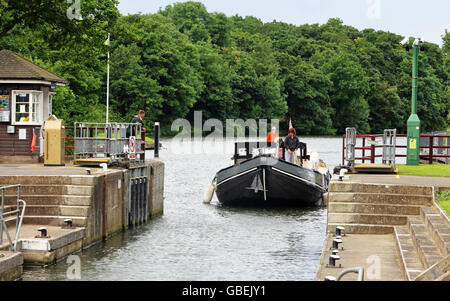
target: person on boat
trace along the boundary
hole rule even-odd
[[[299,148],[300,143],[298,137],[296,136],[296,132],[294,128],[290,128],[288,132],[288,136],[286,137],[284,141],[285,153],[285,161],[295,164],[295,153],[298,148]]]
[[[266,141],[269,142],[275,142],[277,137],[279,137],[276,131],[276,127],[272,127],[271,132],[268,133]]]

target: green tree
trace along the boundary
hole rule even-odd
[[[344,133],[346,127],[355,127],[360,133],[366,133],[370,131],[370,127],[368,122],[369,116],[369,107],[365,97],[369,90],[368,80],[358,60],[354,55],[342,51],[330,57],[322,58],[323,63],[322,70],[328,74],[329,78],[333,84],[330,93],[331,104],[335,113],[333,120],[333,126],[340,133]]]
[[[19,1],[13,0],[0,0],[0,39],[9,34],[13,29],[22,28],[38,28],[42,26],[50,27],[59,32],[62,36],[75,34],[80,35],[90,32],[93,27],[102,26],[117,18],[119,14],[117,8],[118,1],[114,0],[84,0],[80,2],[80,12],[81,20],[70,16],[71,11],[76,18],[74,11],[75,5],[66,1],[38,0],[23,0]]]
[[[333,112],[330,103],[329,93],[332,83],[324,73],[320,70],[315,68],[298,57],[294,57],[284,53],[279,55],[279,61],[281,66],[280,73],[283,79],[284,87],[284,91],[287,95],[287,102],[289,109],[287,115],[293,119],[294,126],[299,134],[308,135],[331,135],[335,134],[335,130],[333,129],[331,116]]]
[[[130,117],[139,109],[145,109],[150,117],[145,120],[160,121],[169,125],[174,119],[184,118],[196,102],[199,94],[203,89],[198,70],[200,64],[198,48],[190,42],[186,36],[180,33],[167,17],[157,14],[152,15],[131,15],[121,18],[120,26],[131,27],[132,31],[116,42],[119,46],[111,55],[112,68],[111,81],[115,82],[112,86],[112,92],[111,96],[114,106],[124,114]],[[121,43],[130,44],[125,47],[121,46]]]

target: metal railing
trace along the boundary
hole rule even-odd
[[[135,137],[134,150],[135,158],[130,158],[138,161],[145,160],[145,134],[140,123],[97,123],[75,122],[73,130],[73,138],[69,137],[65,140],[73,140],[73,145],[65,148],[73,149],[74,163],[77,159],[98,158],[110,158],[114,160],[128,158],[133,152],[130,143],[130,137]]]
[[[21,184],[8,186],[0,187],[1,195],[0,220],[0,245],[3,244],[3,232],[5,232],[12,251],[16,251],[21,228],[26,207],[26,202],[20,199]],[[17,189],[17,195],[16,210],[5,211],[5,201],[6,193],[5,195],[7,189]],[[5,216],[8,216],[16,214],[16,227],[14,243],[11,239],[6,223]],[[20,205],[23,205],[21,211]]]
[[[428,140],[429,144],[423,145],[422,142],[420,146],[421,150],[420,157],[423,160],[428,160],[428,164],[432,164],[435,159],[446,159],[448,163],[450,160],[450,155],[448,150],[450,149],[450,135],[435,135],[421,134],[421,142]],[[363,163],[368,162],[375,163],[377,158],[381,158],[384,156],[376,152],[376,150],[383,147],[383,142],[376,139],[379,138],[383,138],[385,134],[376,134],[372,135],[356,135],[357,142],[356,144],[362,146],[354,146],[355,151],[360,151],[359,156],[355,156],[354,160],[360,161]],[[346,157],[346,136],[344,133],[342,141],[342,165],[345,165]],[[399,145],[395,142],[395,150],[404,149],[406,150],[407,144]],[[406,158],[406,153],[403,154],[396,151],[395,158]],[[406,138],[407,134],[396,134],[396,138]],[[441,139],[447,143],[435,144],[436,139]],[[357,143],[361,142],[361,144]]]
[[[397,130],[395,129],[384,129],[383,144],[382,163],[385,164],[393,166],[395,168],[396,147],[397,139],[396,140],[397,134]]]
[[[431,165],[434,158],[441,158],[445,160],[445,163],[450,164],[450,135],[446,135],[446,131],[442,131],[438,132],[427,133],[423,134],[420,139],[420,143],[422,150],[421,154],[424,158],[428,154],[428,160]]]
[[[354,268],[351,268],[343,270],[336,278],[331,276],[327,276],[325,279],[325,281],[341,281],[342,277],[350,273],[354,273],[358,274],[357,282],[358,281],[364,281],[364,268],[362,267],[358,267]]]

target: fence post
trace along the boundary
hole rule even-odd
[[[362,150],[362,155],[363,159],[362,162],[365,163],[365,149]],[[366,138],[364,136],[363,138],[362,145],[363,149],[365,146],[365,142]]]
[[[375,143],[372,143],[371,146],[371,162],[372,164],[375,163],[375,152],[376,148],[375,147]],[[372,136],[371,140],[375,142],[376,138],[375,140],[375,136]]]
[[[433,164],[433,148],[434,140],[432,136],[430,136],[429,139],[429,164]]]
[[[345,142],[346,136],[344,133],[342,143],[343,146],[342,151],[342,165],[345,165]]]

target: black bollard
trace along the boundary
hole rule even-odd
[[[155,122],[155,126],[154,130],[155,134],[154,156],[156,158],[160,157],[159,156],[159,146],[160,130],[160,126],[159,122]]]
[[[331,250],[338,250],[339,248],[339,244],[342,243],[342,239],[336,238],[334,240],[333,238]],[[343,248],[340,249],[343,250]]]
[[[346,234],[344,232],[345,228],[341,226],[340,226],[336,227],[335,237],[336,236],[341,236]]]
[[[336,261],[340,259],[341,258],[337,255],[330,255],[329,259],[329,263],[325,266],[328,268],[339,268],[341,267],[340,263],[339,266],[336,266]]]
[[[64,222],[66,225],[62,227],[64,229],[73,228],[73,220],[71,219],[65,219]]]

